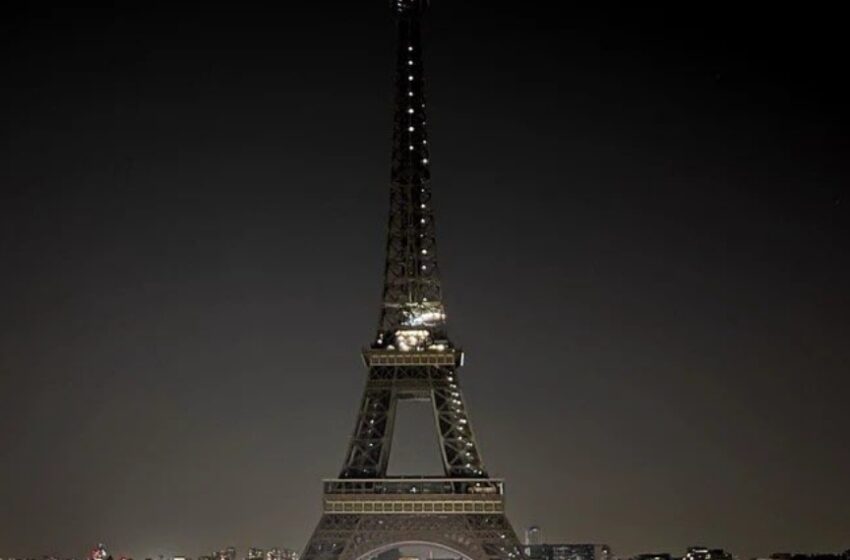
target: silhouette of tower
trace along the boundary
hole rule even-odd
[[[427,0],[392,0],[398,30],[389,218],[382,303],[377,337],[362,354],[369,373],[348,452],[339,478],[324,481],[323,515],[304,553],[304,560],[351,560],[373,556],[406,543],[433,543],[475,560],[510,560],[521,556],[519,541],[504,513],[504,483],[489,477],[481,459],[458,380],[464,353],[448,339],[437,256],[433,209],[431,205],[430,162],[426,122],[420,22]],[[397,406],[402,400],[423,400],[431,402],[440,444],[444,477],[388,477],[387,472]]]

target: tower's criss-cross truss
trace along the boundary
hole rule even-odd
[[[467,414],[456,371],[462,364],[462,353],[447,337],[440,279],[436,256],[436,241],[432,208],[421,45],[420,19],[428,0],[392,0],[398,31],[390,205],[382,308],[376,340],[363,354],[369,373],[350,446],[339,478],[325,481],[322,518],[305,550],[305,560],[354,560],[400,543],[434,543],[476,560],[510,560],[521,556],[517,537],[504,514],[503,481],[490,478],[484,468]],[[445,476],[391,478],[387,474],[397,403],[411,399],[431,401],[440,443]]]

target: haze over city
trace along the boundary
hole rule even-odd
[[[506,513],[517,533],[539,525],[550,542],[608,544],[619,558],[704,544],[750,558],[781,552],[840,552],[849,549],[850,379],[850,235],[847,112],[840,19],[799,9],[749,15],[718,8],[695,18],[685,10],[565,14],[560,2],[513,3],[434,0],[424,21],[431,182],[448,335],[464,351],[463,394],[490,477],[505,479]],[[225,546],[303,549],[322,515],[322,480],[341,473],[367,374],[359,350],[375,343],[384,281],[396,31],[386,1],[86,7],[27,3],[1,8],[0,195],[0,557],[81,557],[102,540],[113,554],[144,558],[206,555]],[[403,402],[397,424],[389,473],[443,476],[441,452],[429,406]]]

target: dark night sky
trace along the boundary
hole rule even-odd
[[[793,12],[749,15],[715,6],[712,12],[556,13],[562,2],[518,2],[501,9],[481,0],[435,1],[429,17],[426,54],[435,199],[451,333],[467,352],[464,388],[488,468],[508,481],[509,513],[517,529],[540,523],[548,540],[609,542],[618,554],[681,549],[690,544],[724,546],[745,557],[781,550],[840,550],[850,547],[850,414],[850,211],[845,29],[838,14]],[[80,554],[101,539],[117,554],[200,553],[229,544],[302,547],[319,517],[320,479],[338,474],[365,376],[358,353],[376,329],[388,184],[393,27],[383,1],[256,4],[149,5],[103,10],[19,5],[0,14],[0,396],[0,555]]]

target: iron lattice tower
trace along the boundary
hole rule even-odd
[[[324,481],[323,516],[304,552],[304,560],[354,560],[401,543],[435,543],[475,560],[510,560],[521,557],[518,539],[504,513],[504,482],[487,476],[471,426],[457,376],[463,360],[463,352],[448,339],[437,258],[433,210],[431,205],[430,164],[426,119],[420,24],[428,0],[391,0],[398,28],[390,206],[382,304],[377,337],[362,354],[369,373],[352,438],[339,478]],[[431,402],[440,443],[444,477],[389,477],[387,473],[398,401],[415,399]]]

